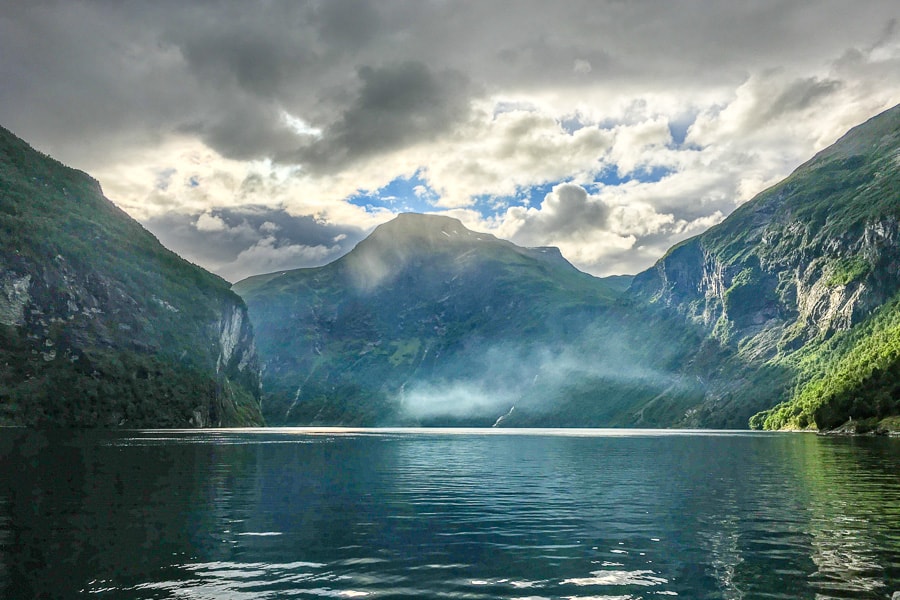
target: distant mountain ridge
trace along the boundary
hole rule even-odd
[[[36,151],[5,129],[0,128],[0,387],[0,425],[103,427],[189,427],[263,424],[259,406],[259,365],[251,326],[243,301],[229,289],[228,283],[164,249],[153,236],[104,197],[97,181]]]
[[[587,406],[572,394],[580,381],[606,379],[605,389],[621,389],[622,372],[596,373],[587,354],[603,347],[590,339],[617,330],[625,309],[618,303],[630,279],[605,281],[576,270],[555,248],[523,248],[488,234],[470,231],[456,219],[432,215],[404,214],[379,227],[346,256],[321,268],[295,270],[248,278],[232,288],[247,300],[256,327],[264,369],[266,419],[272,424],[461,424],[490,426],[516,406],[506,424],[632,423],[634,408],[627,401]],[[628,384],[654,396],[670,385],[628,376]]]
[[[738,427],[833,429],[852,417],[867,428],[900,413],[900,168],[900,107],[896,107],[855,128],[782,181],[746,203],[716,227],[671,249],[655,266],[629,280],[599,280],[579,272],[552,249],[526,249],[464,228],[458,220],[406,214],[380,227],[347,256],[325,267],[282,272],[247,279],[233,286],[247,301],[259,335],[267,393],[267,417],[274,423],[367,424],[453,424]],[[496,398],[455,416],[450,406],[475,406],[473,398]]]

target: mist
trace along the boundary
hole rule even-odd
[[[599,325],[591,326],[574,338],[567,338],[565,346],[537,341],[476,345],[441,365],[440,374],[416,379],[403,386],[397,400],[405,418],[427,422],[480,420],[498,425],[524,425],[535,419],[569,411],[573,421],[577,420],[580,398],[590,399],[591,409],[609,415],[613,421],[632,422],[641,420],[638,408],[632,409],[632,398],[645,402],[664,393],[677,400],[682,396],[702,394],[699,380],[689,378],[665,367],[671,355],[686,351],[676,343],[668,348],[652,348],[653,338],[638,340],[625,335],[621,324],[610,319]]]

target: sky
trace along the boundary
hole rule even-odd
[[[360,0],[217,2],[111,0],[9,1],[0,3],[0,124],[51,156],[98,179],[106,195],[179,254],[233,281],[258,273],[326,264],[347,252],[374,227],[401,212],[431,212],[456,217],[469,227],[527,246],[556,246],[578,268],[599,276],[638,272],[652,265],[671,245],[706,230],[856,125],[900,102],[900,3],[891,1],[759,0],[752,2],[605,0],[531,1]]]

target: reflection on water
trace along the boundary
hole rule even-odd
[[[811,447],[807,471],[811,500],[809,511],[809,529],[813,537],[812,559],[818,568],[812,576],[818,589],[837,597],[847,597],[844,591],[865,592],[879,592],[885,589],[884,573],[887,568],[897,575],[897,554],[885,556],[878,549],[882,547],[897,548],[900,544],[900,504],[898,447],[894,444],[865,445],[865,451],[860,451],[861,440],[843,440],[847,443],[823,448]],[[892,591],[900,591],[900,579],[894,578]],[[843,493],[835,493],[834,488],[842,489]]]
[[[889,598],[900,586],[900,440],[827,438],[809,435],[577,431],[522,432],[299,430],[97,433],[39,433],[5,429],[0,438],[0,598],[48,597],[237,599],[278,598],[658,598]]]

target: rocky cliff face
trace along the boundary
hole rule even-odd
[[[899,290],[897,274],[900,263],[900,235],[896,217],[887,217],[864,224],[860,235],[827,240],[822,250],[802,251],[804,241],[813,237],[808,226],[796,222],[785,227],[774,224],[767,228],[764,243],[777,239],[786,251],[782,254],[770,245],[764,246],[765,254],[751,251],[739,261],[717,255],[700,236],[674,249],[649,270],[636,277],[631,289],[635,296],[683,315],[691,323],[726,344],[752,340],[762,344],[774,336],[783,344],[801,344],[818,336],[849,330]],[[765,356],[771,356],[779,347],[767,345]]]
[[[897,215],[893,214],[852,215],[843,225],[834,223],[826,230],[821,222],[809,222],[792,214],[791,185],[781,184],[778,189],[767,191],[730,218],[741,221],[746,233],[740,245],[736,245],[716,229],[675,247],[651,269],[635,277],[631,292],[643,299],[678,312],[713,335],[726,341],[753,338],[769,328],[799,327],[806,339],[822,334],[848,329],[893,295],[900,286],[898,275],[900,252]],[[814,162],[805,166],[789,180],[796,186],[798,179],[811,178],[824,166]],[[834,217],[847,216],[845,205],[836,207]],[[885,194],[897,200],[898,190],[884,189]],[[890,181],[879,181],[879,187],[888,187]],[[729,229],[735,229],[735,223],[728,223]]]
[[[895,108],[850,131],[836,143],[796,170],[789,178],[748,202],[717,227],[672,249],[653,268],[635,277],[631,290],[633,297],[679,316],[747,364],[780,363],[793,352],[819,344],[862,323],[900,291],[900,106]],[[776,387],[768,392],[773,403],[784,398],[784,390]]]
[[[259,408],[259,364],[245,305],[226,282],[185,261],[163,248],[154,237],[102,196],[97,182],[38,153],[7,131],[0,129],[0,300],[0,424],[151,427],[262,424]]]

